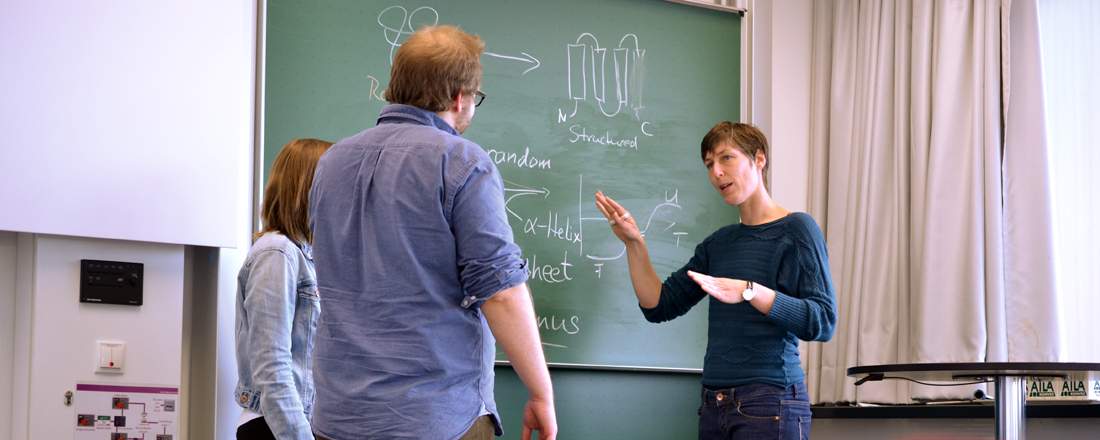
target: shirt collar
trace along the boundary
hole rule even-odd
[[[454,128],[435,113],[414,106],[402,104],[387,104],[380,112],[377,122],[379,125],[387,123],[410,123],[428,126],[433,126],[452,135],[458,135],[458,133]]]
[[[313,260],[312,250],[312,246],[308,243],[303,243],[299,246],[303,253],[306,258],[311,261]]]

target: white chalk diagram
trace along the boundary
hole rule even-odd
[[[568,254],[572,254],[575,260],[582,258],[592,263],[598,275],[600,265],[606,262],[623,259],[625,255],[625,245],[613,254],[601,254],[585,251],[584,226],[586,222],[595,222],[602,228],[608,228],[606,219],[601,215],[585,216],[585,212],[594,212],[594,198],[590,195],[585,197],[584,175],[578,175],[577,212],[561,212],[550,209],[536,213],[528,213],[517,210],[514,205],[515,201],[528,196],[549,200],[553,194],[545,187],[532,187],[505,178],[505,208],[510,220],[519,226],[513,230],[517,236],[563,243],[571,250],[562,261],[568,263],[567,268],[575,267],[576,263],[569,262]],[[651,237],[655,234],[667,234],[676,247],[680,247],[680,240],[689,233],[676,228],[677,222],[670,220],[682,211],[677,187],[666,188],[662,197],[640,211],[636,211],[635,217],[643,236]],[[538,279],[552,284],[568,281],[557,276],[555,280]],[[554,203],[542,202],[535,206],[554,206]]]
[[[554,198],[562,197],[543,186],[522,184],[523,173],[549,172],[554,163],[530,146],[524,146],[522,153],[488,148],[487,152],[498,166],[507,166],[504,193],[506,212],[517,240],[521,242],[539,241],[540,246],[523,246],[530,281],[548,284],[568,283],[585,271],[599,280],[605,265],[617,261],[625,265],[625,248],[610,232],[606,219],[595,210],[592,190],[585,190],[583,175],[577,174],[576,211],[555,209]],[[604,47],[593,33],[584,32],[564,45],[565,55],[564,77],[554,81],[562,81],[571,108],[557,108],[557,123],[561,124],[575,119],[582,102],[599,110],[596,116],[611,119],[628,117],[635,121],[642,136],[654,136],[650,121],[642,119],[646,50],[635,33],[623,34],[615,47]],[[632,208],[641,231],[649,240],[662,235],[662,241],[678,246],[689,233],[680,229],[674,219],[683,214],[677,187],[670,186],[649,195],[649,203],[632,198]],[[417,28],[440,23],[440,13],[430,6],[410,7],[395,5],[382,9],[377,16],[377,24],[384,40],[388,65],[392,65],[396,51]],[[524,76],[540,67],[542,63],[526,49],[508,55],[486,49],[483,60],[493,59],[514,70],[514,74]],[[562,316],[540,313],[537,318],[539,328],[552,334],[571,336],[581,333],[584,323],[580,316],[573,314]],[[587,145],[617,145],[631,140],[629,135],[618,135],[593,127],[591,134],[574,135],[573,144],[583,139]],[[370,98],[384,102],[382,79],[368,74]],[[605,253],[585,249],[585,226],[599,228],[593,232]],[[567,345],[543,342],[548,347],[567,349]],[[634,138],[631,150],[637,151],[637,137]],[[608,248],[606,240],[614,240],[614,245]]]
[[[433,26],[439,24],[440,15],[437,10],[429,6],[422,6],[410,10],[400,5],[393,5],[382,10],[378,15],[376,20],[381,30],[388,47],[388,63],[392,66],[393,58],[396,51],[411,34],[421,27],[426,26]],[[483,55],[508,62],[519,62],[524,70],[519,74],[522,76],[540,67],[540,60],[526,51],[521,51],[517,54],[504,54],[486,50]],[[372,96],[382,101],[380,92],[381,88],[379,79],[372,75],[368,75],[371,82]]]
[[[584,189],[584,175],[577,175],[576,212],[572,208],[562,211],[552,207],[561,205],[552,202],[559,194],[552,193],[547,187],[525,185],[506,178],[504,182],[505,209],[516,239],[521,245],[527,265],[529,282],[554,285],[569,283],[589,269],[598,281],[606,264],[617,261],[625,265],[625,246],[614,237],[604,217],[598,213],[591,215],[595,209],[593,191]],[[677,187],[667,187],[663,194],[648,202],[633,199],[630,207],[643,235],[652,240],[670,242],[676,247],[681,247],[681,239],[689,234],[681,229],[675,220],[682,212]],[[586,324],[580,315],[573,314],[559,315],[539,313],[537,319],[539,329],[557,336],[556,343],[581,333]],[[592,238],[605,246],[608,240],[614,241],[617,250],[604,254],[586,250],[586,227],[599,238]],[[567,350],[567,345],[543,341],[544,346]],[[662,240],[653,239],[660,234],[666,234]],[[540,246],[528,245],[536,240]]]
[[[377,23],[382,29],[383,35],[389,46],[389,54],[388,59],[391,66],[394,54],[406,37],[422,26],[433,26],[439,23],[439,14],[435,9],[428,6],[421,6],[410,11],[403,6],[395,5],[383,9],[377,17]]]
[[[593,100],[600,111],[605,117],[612,118],[626,110],[630,111],[634,119],[641,123],[640,129],[645,136],[653,136],[647,129],[649,122],[641,120],[641,110],[645,108],[643,101],[642,87],[646,50],[641,47],[636,34],[629,33],[622,36],[617,47],[611,49],[610,63],[608,55],[608,48],[602,47],[597,37],[586,32],[579,35],[573,44],[566,44],[566,87],[567,95],[574,105],[567,114],[565,109],[558,108],[558,122],[562,123],[576,116],[580,103]]]

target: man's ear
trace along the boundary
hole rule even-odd
[[[767,162],[767,158],[762,148],[756,152],[755,157],[755,162],[761,171],[766,168]]]
[[[463,104],[463,94],[459,91],[452,99],[448,107],[448,111],[459,113],[461,112]]]

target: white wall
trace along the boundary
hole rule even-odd
[[[247,254],[245,250],[229,249],[221,249],[218,253],[217,307],[217,321],[215,346],[216,358],[214,368],[216,372],[215,393],[215,400],[212,404],[215,410],[215,439],[230,438],[236,430],[236,424],[242,409],[235,403],[233,394],[237,381],[237,370],[235,344],[235,305],[236,275]]]
[[[0,19],[0,130],[4,135],[0,145],[0,203],[0,230],[225,247],[236,246],[238,213],[249,210],[250,196],[226,189],[236,187],[240,175],[251,176],[250,163],[231,153],[252,146],[255,20],[255,2],[211,0],[171,1],[116,0],[107,2],[59,0],[2,0]]]
[[[254,133],[257,2],[209,0],[156,2],[129,0],[93,3],[63,0],[0,0],[0,128],[5,134],[0,147],[0,275],[0,439],[72,438],[70,426],[57,421],[71,419],[60,405],[63,386],[82,380],[112,378],[92,375],[90,364],[93,338],[115,338],[129,341],[127,356],[133,369],[115,381],[176,384],[199,388],[205,398],[191,406],[182,395],[181,410],[197,410],[200,430],[188,438],[231,438],[237,413],[231,395],[236,376],[233,355],[233,280],[250,241]],[[147,260],[146,304],[139,308],[77,304],[72,262],[93,253],[104,259]],[[189,310],[205,328],[184,325],[185,299],[196,300],[202,308]],[[183,261],[185,243],[206,257],[189,265]],[[119,323],[143,329],[131,343]],[[191,275],[204,278],[190,281],[186,297],[182,280]]]
[[[772,5],[779,13],[773,14],[772,61],[773,65],[771,73],[772,91],[772,130],[770,134],[773,146],[773,187],[778,198],[789,210],[804,211],[808,208],[808,182],[810,135],[810,107],[812,13],[812,0],[776,0]]]
[[[0,231],[0,438],[9,432],[6,427],[12,426],[11,416],[12,414],[13,372],[15,317],[15,295],[16,241],[16,234],[9,232]]]
[[[760,127],[768,137],[771,145],[771,195],[783,206],[793,211],[804,211],[808,209],[811,88],[811,72],[812,0],[756,0],[750,5],[754,29],[753,42],[753,100],[752,123]]]
[[[30,385],[29,381],[31,368],[30,362],[32,343],[30,336],[32,308],[31,306],[34,259],[34,249],[33,236],[29,234],[18,234],[16,238],[15,289],[13,352],[12,375],[11,440],[28,440],[28,429]]]
[[[60,422],[76,420],[73,408],[64,406],[62,397],[67,390],[74,390],[75,383],[113,383],[179,386],[181,373],[183,274],[183,246],[55,236],[38,235],[21,241],[18,254],[31,256],[33,267],[29,274],[29,289],[18,292],[27,306],[20,313],[29,312],[29,316],[16,330],[16,340],[29,342],[29,350],[16,353],[16,362],[30,365],[28,371],[15,373],[15,381],[27,383],[26,439],[72,438],[73,424]],[[79,303],[78,296],[81,258],[144,263],[143,303],[141,307]],[[106,339],[126,342],[125,373],[120,375],[95,374],[96,341]]]

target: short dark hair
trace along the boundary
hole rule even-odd
[[[434,112],[446,111],[459,93],[472,94],[479,88],[482,72],[480,57],[485,44],[478,36],[469,34],[454,25],[427,26],[415,32],[398,49],[392,64],[390,82],[385,92],[386,101],[410,105]]]
[[[721,145],[726,143],[744,153],[750,160],[754,160],[758,152],[763,152],[765,159],[765,164],[763,172],[765,187],[769,187],[768,171],[770,164],[768,141],[765,135],[756,127],[750,124],[722,121],[713,126],[704,137],[700,146],[701,160],[706,161],[706,156]]]

